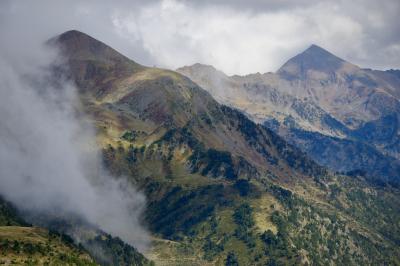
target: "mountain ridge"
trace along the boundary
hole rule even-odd
[[[243,76],[220,77],[220,74],[213,74],[211,70],[206,74],[199,70],[201,66],[180,68],[177,71],[191,78],[209,91],[220,102],[241,110],[258,123],[263,123],[269,126],[274,125],[276,132],[295,145],[309,152],[310,156],[334,170],[339,170],[334,163],[328,163],[330,154],[322,160],[317,153],[310,153],[314,138],[305,140],[301,131],[321,134],[330,138],[347,139],[363,145],[369,145],[382,158],[387,157],[387,164],[392,165],[393,169],[397,169],[399,164],[394,158],[400,158],[397,150],[399,134],[398,129],[389,134],[381,133],[392,129],[386,117],[393,117],[391,124],[396,125],[399,120],[400,106],[399,102],[400,83],[395,71],[380,71],[360,68],[332,54],[326,50],[315,45],[311,45],[308,49],[288,60],[276,73],[254,74]],[[372,160],[372,154],[363,154],[365,161]],[[389,179],[400,179],[393,171]],[[349,157],[355,157],[349,151],[342,153]],[[366,165],[364,161],[357,161],[357,165]],[[383,179],[388,178],[387,174],[383,174]],[[317,135],[309,134],[310,138]],[[342,149],[342,145],[336,147]],[[297,137],[295,132],[299,133]]]

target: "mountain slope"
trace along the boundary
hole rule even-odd
[[[385,217],[398,221],[397,190],[388,191],[372,187],[361,177],[348,178],[332,175],[272,131],[254,123],[239,111],[219,104],[204,90],[191,80],[176,72],[141,66],[126,58],[85,34],[77,31],[69,31],[55,38],[54,42],[61,47],[66,59],[68,76],[76,83],[83,108],[96,125],[99,145],[103,148],[103,160],[108,169],[117,176],[125,176],[146,193],[148,203],[144,219],[154,238],[153,248],[147,255],[160,265],[224,265],[237,262],[241,265],[262,265],[311,263],[316,265],[333,264],[371,264],[396,263],[399,257],[397,232],[391,235],[388,231],[399,232],[399,225],[389,223]],[[116,54],[85,56],[92,51],[90,47],[97,47],[96,51],[111,51]],[[364,202],[365,193],[382,194],[379,198],[372,197]],[[374,210],[375,219],[368,219],[366,210]],[[103,65],[104,56],[108,61]]]
[[[113,132],[104,132],[106,137],[120,139],[128,125],[134,125],[136,131],[141,131],[141,142],[146,145],[157,140],[188,142],[186,134],[190,134],[201,148],[194,149],[190,147],[193,152],[198,152],[207,157],[204,153],[211,149],[228,152],[234,166],[234,171],[239,171],[240,162],[253,167],[261,174],[268,170],[278,175],[283,167],[288,171],[292,169],[296,170],[292,175],[310,174],[312,170],[323,171],[320,167],[311,161],[295,148],[288,145],[283,141],[276,141],[277,145],[272,141],[279,138],[272,132],[256,125],[236,111],[220,105],[205,91],[186,77],[171,71],[140,66],[114,51],[114,55],[108,54],[112,49],[84,34],[76,31],[70,31],[59,36],[57,40],[61,46],[68,61],[71,73],[79,88],[84,88],[85,105],[90,107],[89,111],[97,116],[112,114],[117,114],[118,118]],[[92,65],[101,65],[106,58],[111,71],[107,71],[100,66],[98,71],[90,71]],[[87,55],[93,52],[92,47],[96,47],[94,54],[98,51],[106,51],[106,56],[100,56],[98,61]],[[296,155],[302,166],[289,162],[287,155],[292,153]],[[204,163],[200,158],[196,162],[201,169]],[[191,143],[178,143],[185,145],[194,145]],[[100,118],[98,123],[105,123]],[[78,45],[82,51],[77,52]]]
[[[0,226],[0,239],[1,255],[0,262],[1,264],[10,265],[14,264],[19,265],[43,265],[47,263],[47,265],[63,265],[67,264],[72,265],[97,265],[86,251],[77,248],[69,243],[59,235],[49,234],[48,230],[34,227]]]

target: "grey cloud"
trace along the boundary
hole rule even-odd
[[[400,2],[396,0],[379,1],[375,0],[336,1],[330,0],[321,1],[313,0],[289,1],[267,0],[231,1],[225,0],[203,1],[156,0],[84,1],[3,1],[1,5],[0,18],[3,22],[9,22],[8,29],[13,32],[15,25],[26,27],[31,35],[40,36],[44,39],[70,29],[79,29],[107,43],[139,63],[174,68],[187,64],[198,62],[213,64],[230,74],[241,73],[274,71],[290,57],[298,53],[312,43],[320,45],[345,59],[361,66],[379,69],[400,68],[400,27],[398,21],[400,10]],[[168,11],[177,7],[182,9],[180,13],[163,20]],[[212,35],[213,29],[225,24],[226,29],[221,26],[217,34]],[[226,50],[226,55],[221,55],[217,49]],[[119,27],[116,26],[116,18],[120,21]],[[210,21],[217,21],[218,25],[213,25]],[[232,57],[237,57],[233,62]]]

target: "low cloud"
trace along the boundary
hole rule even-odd
[[[69,217],[74,216],[112,235],[117,236],[141,250],[145,250],[149,242],[148,234],[140,223],[145,203],[145,197],[132,186],[126,179],[113,177],[103,168],[100,155],[95,142],[95,132],[89,120],[84,114],[79,112],[79,102],[74,85],[66,80],[54,82],[51,70],[51,64],[63,62],[57,55],[57,51],[43,45],[41,40],[37,38],[24,39],[22,35],[16,35],[3,32],[2,36],[8,39],[1,44],[0,59],[0,194],[13,203],[24,213],[41,217]]]

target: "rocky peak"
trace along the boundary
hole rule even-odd
[[[321,72],[327,73],[327,74],[335,72],[339,69],[345,64],[350,64],[326,50],[318,46],[313,44],[303,52],[297,55],[289,60],[279,69],[277,73],[281,76],[287,79],[305,78],[308,70],[315,70]]]

